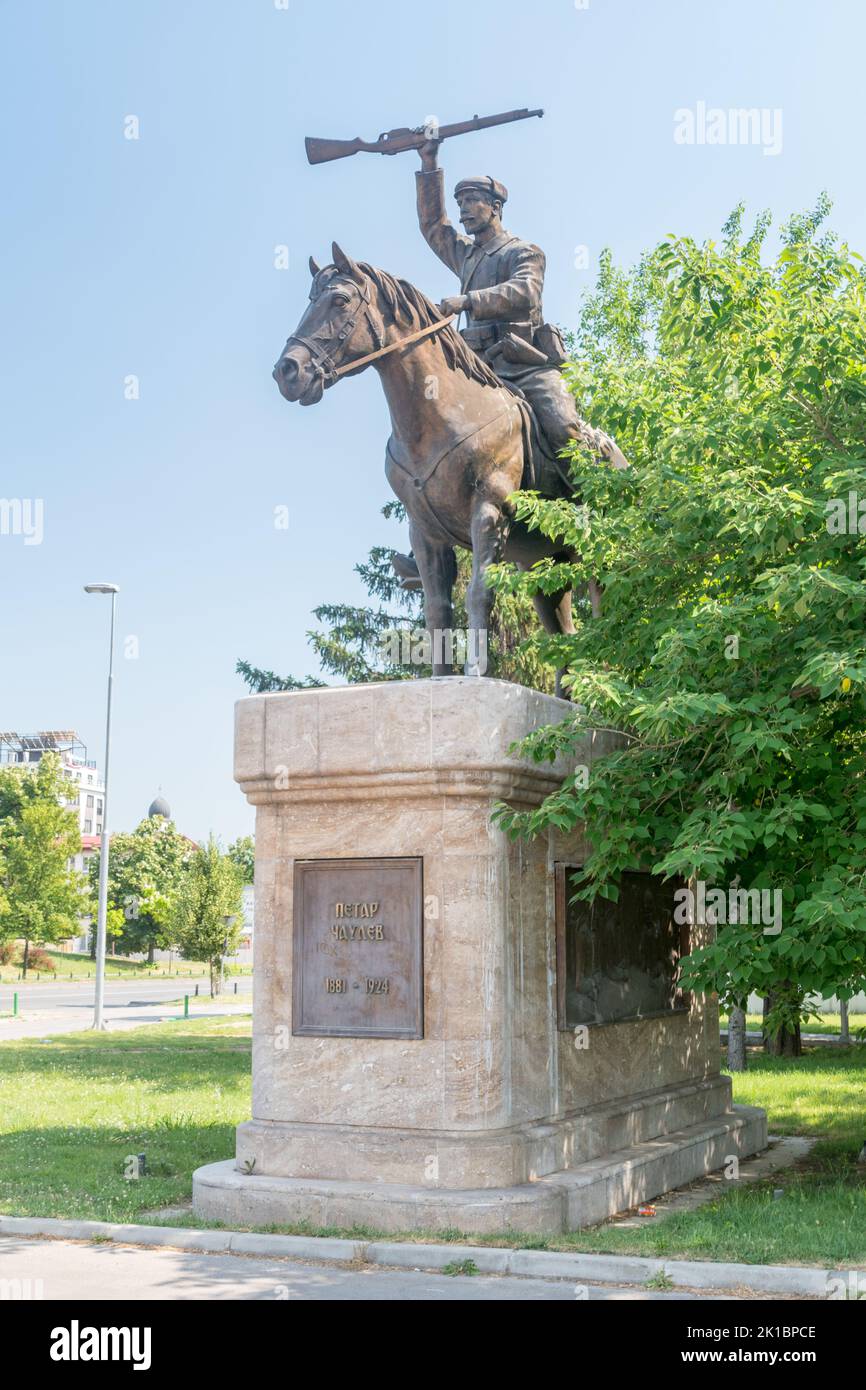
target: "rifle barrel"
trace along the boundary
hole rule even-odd
[[[457,135],[534,117],[544,117],[543,109],[530,110],[526,108],[487,117],[475,117],[471,120],[446,126],[440,128],[438,138],[442,139]]]

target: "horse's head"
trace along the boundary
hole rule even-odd
[[[382,346],[384,335],[384,326],[372,302],[371,283],[364,270],[334,243],[332,249],[334,264],[321,270],[310,257],[310,268],[313,279],[309,305],[295,331],[289,338],[273,370],[273,376],[284,399],[307,406],[319,402],[325,388],[333,384],[351,363]]]

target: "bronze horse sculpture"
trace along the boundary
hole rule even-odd
[[[472,550],[472,573],[466,596],[470,640],[465,675],[481,675],[479,634],[486,636],[495,595],[484,580],[489,565],[505,559],[525,570],[546,557],[573,561],[575,553],[515,520],[510,496],[522,487],[535,487],[545,497],[572,495],[562,475],[534,442],[530,413],[520,394],[504,384],[453,328],[451,316],[442,317],[434,305],[412,285],[345,255],[335,242],[332,249],[334,264],[321,270],[311,258],[312,286],[309,305],[272,372],[283,398],[307,406],[318,403],[326,388],[372,364],[380,375],[390,412],[392,431],[386,448],[386,478],[408,513],[410,537],[423,585],[425,624],[434,641],[433,675],[451,675],[453,669],[434,634],[450,633],[453,619],[452,594],[457,571],[455,545]],[[533,601],[544,628],[551,633],[574,633],[570,589],[550,595],[537,594]],[[594,610],[599,602],[597,585],[589,585]]]

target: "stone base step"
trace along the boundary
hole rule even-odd
[[[731,1157],[744,1158],[761,1150],[767,1145],[766,1115],[761,1109],[739,1106],[713,1119],[597,1157],[520,1186],[469,1190],[323,1179],[275,1177],[238,1172],[233,1159],[199,1168],[193,1176],[193,1200],[196,1217],[233,1226],[293,1225],[304,1222],[316,1227],[365,1227],[388,1231],[433,1231],[447,1229],[480,1233],[515,1231],[551,1235],[588,1226],[721,1168]]]
[[[767,1124],[765,1111],[753,1107],[735,1106],[730,1113],[607,1155],[545,1177],[540,1181],[560,1189],[565,1205],[565,1231],[594,1224],[721,1168],[733,1157],[742,1159],[767,1147]]]
[[[448,1189],[503,1188],[533,1183],[549,1175],[731,1113],[731,1078],[717,1074],[594,1103],[554,1117],[534,1120],[497,1129],[431,1131],[407,1127],[381,1127],[328,1123],[312,1124],[253,1119],[238,1126],[235,1154],[239,1171],[261,1172],[273,1177],[429,1186],[431,1159],[435,1159],[436,1187]]]

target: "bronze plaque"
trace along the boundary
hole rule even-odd
[[[423,1037],[423,968],[422,863],[421,858],[363,859],[296,861],[294,870],[293,1001],[293,1031],[294,1035],[398,1038]]]
[[[621,875],[618,902],[599,898],[592,904],[580,900],[571,902],[580,878],[580,867],[556,864],[556,928],[558,1028],[563,1029],[656,1016],[688,1009],[690,1001],[678,984],[680,958],[690,950],[688,925],[680,926],[674,921],[675,882],[665,883],[650,873],[626,872]]]

